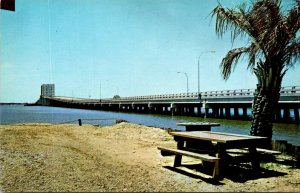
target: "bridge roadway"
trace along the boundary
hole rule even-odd
[[[251,109],[254,93],[254,89],[242,89],[238,90],[227,90],[219,91],[201,92],[201,100],[199,97],[198,93],[165,94],[161,95],[138,96],[100,99],[93,99],[77,98],[57,96],[53,97],[41,97],[39,103],[43,105],[59,106],[68,107],[115,111],[123,111],[141,113],[152,113],[178,115],[222,118],[235,119],[250,119],[251,115]],[[283,87],[281,90],[281,94],[279,102],[279,108],[274,121],[293,123],[299,124],[300,94],[300,86],[293,86],[289,87]]]

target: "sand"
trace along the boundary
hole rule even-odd
[[[138,192],[195,191],[284,191],[300,191],[300,169],[293,167],[292,158],[287,156],[277,156],[278,163],[262,163],[261,167],[266,168],[262,174],[257,175],[248,170],[235,167],[221,181],[213,181],[210,176],[199,172],[201,168],[201,161],[190,158],[183,157],[183,166],[173,170],[174,156],[162,157],[157,147],[161,146],[168,147],[176,147],[174,140],[166,130],[128,123],[120,123],[113,126],[105,126],[101,127],[90,125],[42,124],[26,124],[0,125],[0,191],[7,192],[36,192],[54,191],[65,192],[69,191],[76,192],[100,192],[104,191],[123,192]]]

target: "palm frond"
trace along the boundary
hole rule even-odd
[[[264,54],[260,52],[262,51],[261,50],[259,45],[254,42],[252,42],[252,44],[248,47],[247,51],[249,59],[249,60],[248,64],[247,69],[250,69],[252,72],[255,66],[257,57],[261,56]]]
[[[295,2],[295,6],[289,11],[287,16],[286,19],[286,28],[288,29],[289,35],[291,38],[295,36],[297,35],[295,34],[299,31],[300,25],[300,0],[296,0]]]
[[[227,80],[236,67],[237,63],[242,55],[248,55],[248,64],[247,68],[253,71],[257,75],[267,78],[260,80],[263,85],[271,85],[272,81],[277,82],[277,78],[281,76],[280,72],[281,72],[285,66],[287,68],[292,67],[295,62],[300,59],[299,43],[300,41],[296,38],[299,34],[300,22],[300,0],[295,0],[296,4],[287,15],[281,11],[281,0],[253,0],[249,6],[242,4],[238,7],[231,9],[224,8],[220,3],[211,13],[212,17],[216,17],[216,24],[215,29],[217,36],[222,37],[227,31],[231,30],[231,40],[233,41],[238,37],[247,36],[250,46],[246,47],[238,48],[229,51],[222,61],[220,65],[222,77]]]
[[[241,12],[238,12],[234,10],[228,9],[223,8],[220,4],[211,12],[212,17],[216,17],[216,27],[215,25],[216,32],[219,37],[222,37],[228,30],[232,30],[232,36],[233,40],[239,35],[243,35],[247,34],[248,23],[245,21],[243,16]]]
[[[222,61],[220,65],[222,77],[226,80],[228,79],[232,71],[234,71],[235,68],[237,63],[242,55],[246,53],[248,49],[243,47],[241,48],[237,48],[229,51],[226,56],[222,59]]]
[[[289,68],[293,67],[293,65],[297,62],[295,61],[300,61],[300,37],[297,37],[299,38],[293,40],[290,45],[286,48],[284,58],[283,56],[283,60],[287,67]]]

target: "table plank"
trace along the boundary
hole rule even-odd
[[[203,140],[212,141],[223,143],[233,142],[233,141],[237,142],[247,140],[247,141],[252,140],[258,140],[266,139],[266,137],[250,136],[245,135],[241,135],[226,133],[217,132],[203,131],[191,131],[189,132],[170,132],[171,135],[176,136],[187,138]]]

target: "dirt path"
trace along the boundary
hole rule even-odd
[[[157,146],[166,146],[173,147],[177,146],[166,130],[127,123],[121,123],[113,126],[101,127],[86,125],[82,126],[72,125],[30,124],[6,125],[0,125],[0,190],[5,192],[36,191],[73,191],[80,192],[87,191],[91,192],[112,191],[124,191],[128,192],[139,191],[241,191],[300,191],[300,170],[287,165],[270,163],[262,165],[267,169],[260,176],[256,176],[247,170],[233,169],[232,173],[219,182],[214,182],[207,176],[196,171],[191,168],[181,167],[177,170],[172,170],[173,157],[162,157],[157,149]],[[189,165],[199,163],[199,161],[183,157],[183,163]],[[279,158],[283,161],[287,161],[288,157]]]

